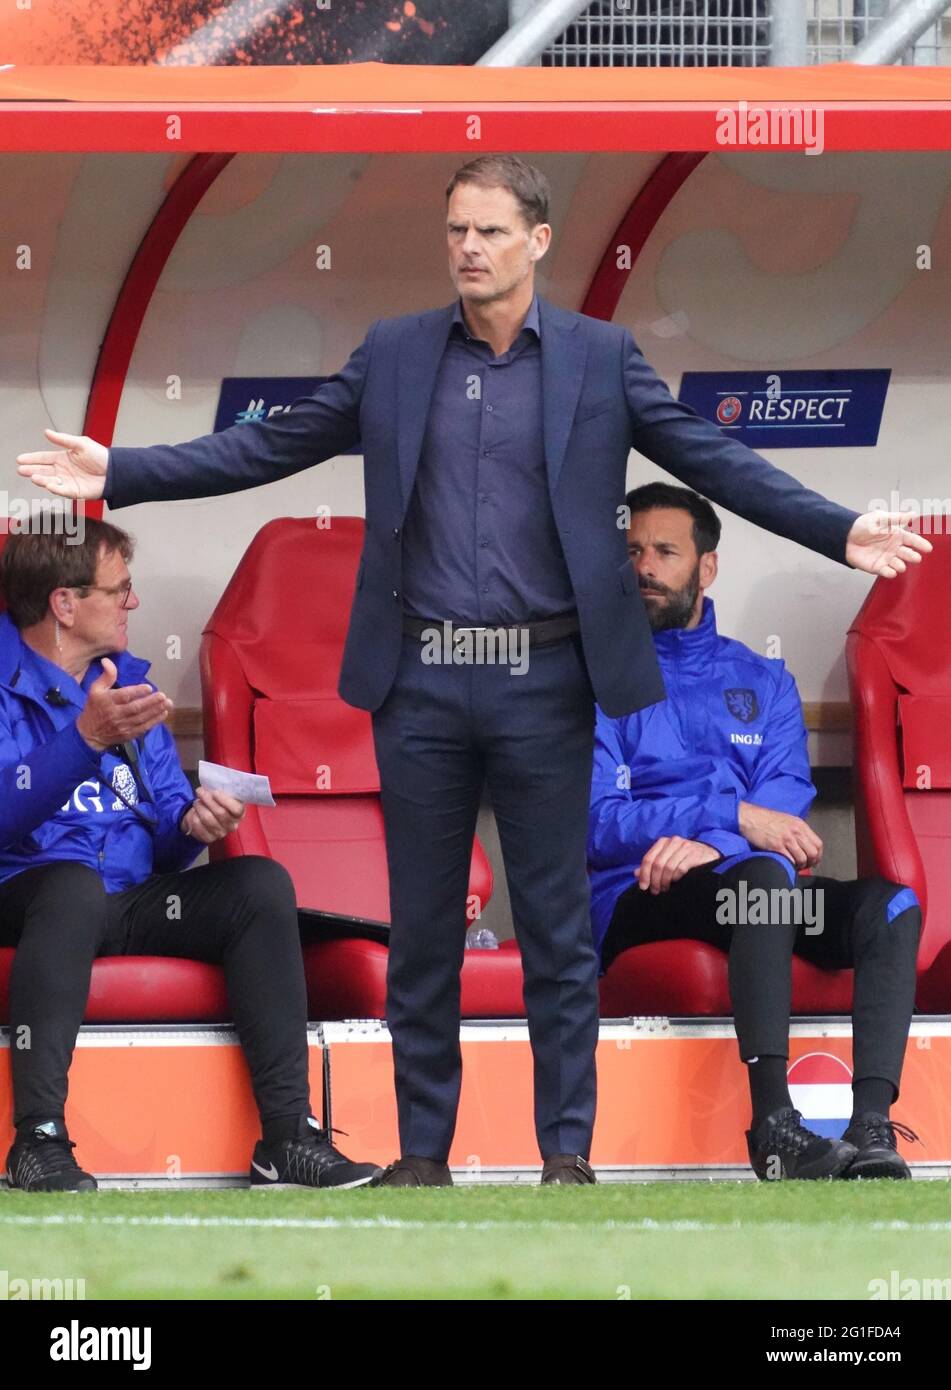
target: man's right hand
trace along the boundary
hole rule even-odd
[[[173,707],[172,703],[163,693],[153,691],[150,685],[144,684],[114,689],[117,672],[115,665],[109,658],[102,658],[103,672],[89,688],[86,705],[76,722],[76,728],[85,741],[100,753],[111,746],[135,739],[166,719]]]
[[[44,431],[50,442],[61,447],[54,450],[20,454],[17,458],[17,470],[20,475],[28,478],[36,485],[56,495],[77,500],[99,500],[103,495],[109,452],[107,447],[86,436],[77,436],[48,429]]]
[[[812,868],[819,862],[823,851],[822,841],[805,821],[799,817],[741,801],[738,807],[738,824],[740,834],[755,848],[781,854],[790,859],[797,869]]]

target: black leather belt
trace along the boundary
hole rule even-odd
[[[421,619],[405,616],[403,620],[403,632],[420,640],[431,638],[434,630],[441,634],[446,633],[451,641],[462,640],[464,634],[484,632],[501,633],[525,633],[531,647],[551,644],[579,632],[580,624],[576,614],[564,616],[525,624],[497,625],[454,624],[447,620],[431,619]]]

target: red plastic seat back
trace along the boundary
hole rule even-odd
[[[264,525],[246,550],[204,631],[220,635],[239,653],[250,686],[270,699],[311,698],[321,694],[336,696],[336,687],[364,533],[362,518],[337,516],[324,530],[313,519],[279,518]]]
[[[277,519],[266,524],[253,539],[204,631],[201,659],[206,750],[211,760],[268,774],[277,807],[249,809],[237,836],[228,837],[226,853],[265,853],[283,863],[294,879],[300,905],[324,912],[382,922],[389,921],[388,878],[370,714],[343,703],[336,691],[364,532],[362,518],[334,517],[328,527],[319,526],[314,519]],[[469,894],[485,904],[491,892],[491,869],[476,840]]]
[[[934,551],[895,580],[877,579],[850,629],[847,644],[847,661],[853,705],[856,784],[856,833],[859,873],[878,874],[913,886],[925,910],[926,924],[919,954],[919,967],[924,970],[951,936],[951,608],[946,597],[951,590],[951,534],[929,535]]]

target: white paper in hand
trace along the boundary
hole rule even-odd
[[[253,774],[203,760],[200,760],[198,766],[199,784],[210,790],[223,792],[249,804],[267,806],[275,806],[267,775]]]

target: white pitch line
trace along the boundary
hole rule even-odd
[[[944,1221],[924,1222],[913,1223],[900,1220],[870,1223],[870,1229],[885,1231],[946,1231],[951,1230],[951,1222]]]
[[[100,1217],[79,1213],[37,1215],[0,1214],[0,1225],[29,1227],[116,1226],[167,1228],[223,1228],[381,1230],[448,1230],[459,1231],[556,1230],[645,1233],[658,1232],[806,1232],[813,1226],[828,1234],[830,1223],[764,1222],[706,1222],[683,1219],[663,1221],[647,1218],[637,1221],[566,1222],[552,1221],[424,1221],[384,1217],[364,1218],[287,1218],[152,1216],[112,1216]],[[847,1230],[929,1232],[951,1232],[951,1221],[909,1222],[895,1220],[848,1225]]]
[[[419,1230],[490,1231],[543,1229],[644,1231],[665,1230],[705,1231],[740,1229],[738,1223],[706,1223],[691,1221],[658,1222],[648,1219],[638,1222],[603,1222],[587,1223],[544,1221],[426,1221],[384,1217],[362,1218],[290,1218],[147,1216],[120,1216],[98,1217],[74,1213],[39,1216],[23,1215],[0,1215],[0,1224],[27,1226],[139,1226],[161,1228],[188,1228],[203,1227],[285,1229]]]

